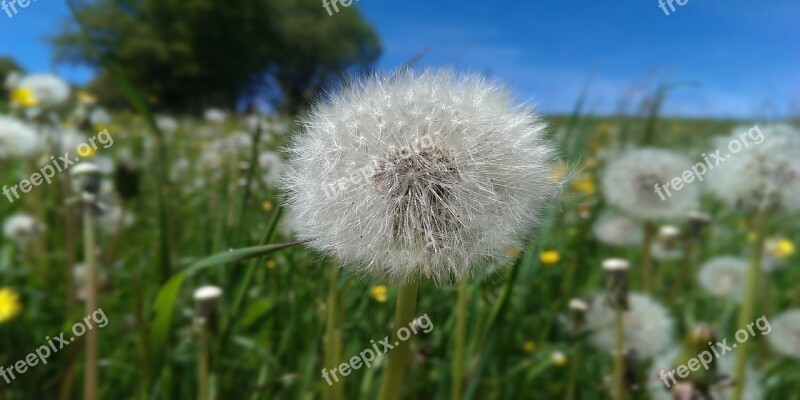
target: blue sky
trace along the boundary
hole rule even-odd
[[[689,0],[668,16],[658,7],[658,0],[629,0],[613,3],[598,1],[443,1],[358,0],[356,4],[378,31],[385,49],[379,67],[390,71],[422,50],[430,49],[417,65],[421,67],[448,67],[487,74],[505,81],[521,100],[535,104],[545,112],[570,112],[586,82],[591,78],[588,106],[593,112],[612,113],[624,98],[634,108],[644,94],[663,81],[696,83],[679,87],[670,93],[666,107],[668,114],[695,116],[705,115],[759,118],[800,114],[800,3],[795,0],[746,1],[742,0]],[[52,65],[49,48],[41,38],[56,30],[68,12],[62,0],[38,0],[12,18],[0,13],[0,54],[11,54],[31,71],[55,71],[76,82],[84,82],[92,76],[89,70]]]

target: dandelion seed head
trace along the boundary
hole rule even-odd
[[[628,298],[629,309],[623,313],[625,342],[628,347],[636,350],[643,358],[651,358],[673,343],[671,337],[674,326],[674,322],[667,309],[652,298],[646,295],[637,293],[629,293]],[[615,348],[614,315],[615,311],[606,304],[604,293],[594,297],[590,311],[586,313],[587,328],[593,332],[590,338],[593,345],[604,351]]]
[[[727,160],[708,172],[706,180],[710,189],[718,198],[731,207],[746,210],[753,210],[763,207],[791,212],[800,210],[800,137],[800,131],[788,125],[777,124],[760,127],[764,140],[758,145],[751,139],[748,146],[742,145],[742,149]],[[730,142],[741,141],[741,137],[749,137],[742,132],[751,132],[745,129],[736,129],[730,137],[721,138],[717,141],[719,148],[727,150]]]
[[[10,216],[4,221],[3,228],[3,233],[5,237],[19,244],[26,244],[33,240],[45,231],[45,226],[30,215],[25,213],[18,213]]]
[[[643,238],[643,229],[641,224],[627,216],[621,214],[617,212],[604,210],[597,218],[593,225],[592,231],[597,240],[603,243],[614,246],[630,246],[640,244]]]
[[[748,265],[747,260],[735,257],[727,256],[722,256],[710,260],[704,263],[700,268],[697,279],[700,286],[707,292],[713,296],[732,300],[738,303],[742,301],[743,294],[747,275]]]
[[[794,309],[785,311],[771,319],[770,325],[773,329],[766,337],[772,348],[779,354],[796,359],[800,359],[800,309]]]
[[[317,104],[303,122],[303,129],[290,146],[291,161],[284,179],[290,221],[300,240],[309,240],[311,248],[332,254],[357,271],[380,275],[396,281],[406,281],[422,274],[438,282],[486,271],[509,260],[508,247],[520,247],[538,221],[542,208],[557,192],[559,184],[550,180],[554,164],[554,149],[543,137],[545,126],[530,109],[514,106],[512,96],[501,86],[475,76],[459,76],[450,72],[400,73],[390,77],[375,77],[353,84],[327,101]]]
[[[36,153],[41,148],[41,142],[35,131],[26,124],[16,119],[4,116],[0,116],[0,159],[4,159],[14,157],[28,157]]]
[[[15,87],[19,89],[26,89],[31,91],[33,97],[36,101],[38,107],[45,108],[56,107],[65,103],[70,99],[70,87],[64,80],[54,75],[35,74],[31,75],[27,75],[21,78],[16,82]]]
[[[662,188],[663,198],[655,191],[656,185],[665,185],[681,175],[685,170],[695,164],[686,158],[666,150],[650,148],[630,150],[624,153],[617,159],[609,164],[602,178],[603,192],[607,202],[636,219],[647,220],[668,219],[682,216],[694,208],[699,198],[699,186],[687,183],[679,191],[670,186],[669,194]]]

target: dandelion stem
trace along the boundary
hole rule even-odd
[[[325,368],[329,370],[336,368],[339,364],[341,357],[341,346],[342,336],[341,319],[339,315],[339,295],[338,290],[339,266],[334,262],[330,269],[329,280],[329,290],[327,304],[327,312],[324,361],[325,359]],[[335,382],[331,385],[327,385],[324,392],[324,398],[327,400],[339,400],[343,391],[344,383]]]
[[[98,309],[97,278],[97,272],[98,272],[93,209],[93,204],[87,202],[84,207],[84,232],[85,260],[86,275],[85,282],[86,288],[85,311],[85,315],[90,315]],[[87,329],[85,336],[85,347],[84,398],[86,400],[96,400],[98,397],[98,329]]]
[[[206,400],[210,399],[209,394],[209,336],[208,329],[204,326],[200,324],[197,328],[198,362],[198,400]]]
[[[613,399],[618,400],[624,400],[624,360],[625,355],[624,348],[625,344],[624,331],[624,320],[623,316],[624,310],[619,306],[615,306],[615,338],[614,361],[614,368]]]
[[[645,293],[650,293],[652,281],[652,270],[651,249],[655,231],[652,221],[645,221],[644,226],[644,234],[641,260],[642,278],[642,291]]]
[[[756,237],[753,243],[751,258],[746,283],[744,298],[740,309],[737,326],[742,328],[752,321],[756,303],[757,297],[759,278],[761,271],[761,263],[763,255],[766,229],[764,213],[761,211],[754,221],[755,227]],[[747,359],[750,346],[747,342],[741,342],[737,352],[734,373],[734,384],[732,400],[741,400],[744,392]]]
[[[416,309],[417,294],[419,282],[415,279],[410,282],[400,287],[398,293],[395,318],[393,327],[395,331],[392,334],[394,348],[388,356],[388,366],[384,378],[381,390],[380,400],[394,400],[399,399],[406,365],[410,359],[410,342],[406,340],[400,340],[397,336],[397,329],[403,326],[407,326],[413,320]]]
[[[451,375],[452,380],[451,384],[452,400],[459,400],[462,398],[464,362],[465,343],[466,339],[467,301],[468,279],[464,278],[459,282],[458,289],[456,311],[456,323],[454,335],[455,341],[455,345]]]

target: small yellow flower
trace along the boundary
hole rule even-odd
[[[555,264],[559,262],[561,257],[559,252],[554,250],[547,250],[549,251],[544,251],[540,253],[540,260],[543,264],[548,265]]]
[[[535,350],[536,347],[534,342],[529,340],[528,340],[523,343],[523,349],[524,351],[529,353]]]
[[[13,103],[23,107],[33,107],[37,106],[40,102],[36,98],[32,90],[27,88],[17,88],[11,91],[11,99]]]
[[[778,239],[769,240],[766,245],[766,249],[772,257],[782,260],[786,259],[794,255],[795,251],[795,246],[793,242],[788,239],[782,238]]]
[[[373,299],[381,303],[386,302],[388,295],[388,287],[385,285],[377,285],[371,288],[370,294]]]
[[[590,174],[584,173],[578,176],[571,184],[573,188],[585,194],[591,194],[595,192],[596,186]]]
[[[274,269],[278,266],[277,265],[276,261],[272,260],[268,260],[266,263],[266,267],[269,269]]]
[[[273,206],[271,202],[269,201],[264,201],[262,204],[262,209],[266,212],[270,212],[273,210]]]
[[[3,323],[13,318],[20,313],[21,307],[19,300],[19,296],[17,292],[10,288],[0,288],[0,323]]]
[[[92,105],[96,103],[97,102],[97,98],[93,95],[87,91],[80,90],[82,91],[76,91],[76,99],[80,102],[87,105]]]
[[[551,354],[551,360],[556,367],[562,367],[566,365],[567,363],[567,357],[561,352],[556,351]]]
[[[86,158],[90,158],[94,156],[96,152],[94,148],[90,146],[81,146],[78,151],[78,153],[81,157]]]
[[[592,157],[587,159],[586,164],[585,164],[587,168],[592,169],[596,168],[599,164],[598,160],[596,158]]]
[[[749,231],[747,235],[747,240],[750,242],[752,242],[756,240],[756,236],[757,236],[756,232],[750,231]]]

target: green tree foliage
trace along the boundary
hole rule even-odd
[[[74,23],[67,24],[63,33],[52,38],[58,60],[98,66],[97,50],[119,65],[123,71],[147,96],[157,98],[160,105],[175,111],[196,110],[209,105],[228,107],[262,96],[279,110],[296,113],[321,92],[347,75],[367,71],[380,53],[379,40],[373,28],[366,23],[355,6],[340,7],[340,12],[329,17],[320,0],[96,0],[79,6],[77,16],[87,29],[91,44]],[[102,72],[91,86],[102,100],[118,105],[122,100],[111,79]]]

